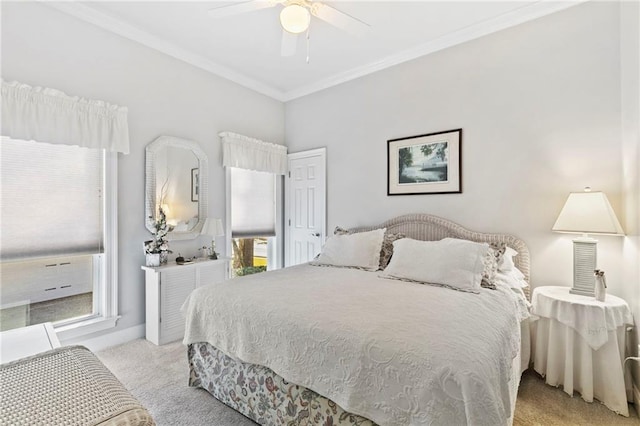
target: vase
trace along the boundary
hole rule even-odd
[[[159,254],[160,261],[159,259],[159,261],[160,265],[164,265],[168,263],[169,253],[168,251],[161,251]]]
[[[605,282],[604,275],[600,276],[596,276],[595,281],[595,296],[596,300],[603,302],[605,301],[606,297],[606,286]]]
[[[146,256],[146,266],[148,266],[155,267],[160,266],[160,253],[147,253]]]

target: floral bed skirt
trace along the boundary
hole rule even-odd
[[[190,371],[189,386],[200,387],[206,390],[219,400],[239,412],[262,425],[278,425],[297,426],[318,425],[325,426],[342,425],[377,426],[370,420],[347,412],[335,403],[311,390],[288,382],[268,368],[235,360],[227,356],[208,343],[196,343],[188,345],[188,356]]]

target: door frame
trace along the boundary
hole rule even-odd
[[[321,223],[321,241],[324,241],[326,237],[327,219],[327,151],[326,147],[313,149],[288,154],[288,172],[285,176],[284,194],[284,219],[283,223],[284,227],[284,267],[290,266],[290,257],[291,253],[290,234],[291,219],[290,212],[290,193],[291,185],[290,181],[291,177],[291,161],[320,155],[324,170],[324,190],[320,195],[323,205]]]

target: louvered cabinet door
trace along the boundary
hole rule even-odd
[[[173,269],[165,271],[161,274],[160,281],[160,344],[168,343],[183,338],[185,327],[185,321],[181,314],[180,309],[187,297],[196,286],[196,268],[190,268],[186,269]]]
[[[201,286],[220,282],[224,281],[228,275],[228,270],[229,262],[225,260],[218,260],[204,264],[198,268],[198,275],[197,286]]]
[[[221,281],[227,278],[229,259],[220,259],[216,260],[201,260],[194,263],[183,265],[170,264],[165,266],[155,267],[142,267],[145,272],[146,339],[157,345],[161,345],[182,339],[184,335],[185,321],[180,311],[181,307],[188,296],[196,287]]]

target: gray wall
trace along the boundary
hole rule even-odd
[[[38,3],[2,2],[2,77],[7,81],[16,80],[32,85],[56,88],[71,95],[102,100],[129,107],[130,155],[119,154],[118,188],[119,252],[119,302],[121,318],[117,326],[117,331],[144,323],[144,275],[140,267],[144,262],[142,243],[151,236],[145,228],[144,216],[145,146],[160,135],[172,135],[197,141],[208,155],[210,169],[209,212],[213,217],[224,218],[225,211],[224,176],[221,164],[218,132],[228,130],[276,142],[284,139],[284,108],[282,103],[195,68],[182,62],[81,21]],[[195,254],[197,247],[211,243],[207,238],[171,243],[171,249],[186,256]]]
[[[599,266],[607,272],[610,293],[624,298],[632,305],[636,319],[640,319],[637,234],[638,200],[637,160],[638,134],[637,98],[627,101],[630,135],[624,151],[636,156],[626,167],[637,174],[623,185],[623,152],[621,118],[621,12],[619,3],[588,2],[554,14],[286,103],[286,141],[291,153],[326,145],[328,160],[328,227],[372,225],[402,213],[425,212],[448,218],[476,231],[513,233],[527,241],[532,254],[532,286],[572,285],[572,236],[550,232],[568,194],[588,185],[607,194],[622,223],[626,222],[630,237],[599,237]],[[463,194],[386,196],[386,140],[458,128],[463,128]],[[625,61],[636,47],[637,15],[626,35]],[[638,71],[626,73],[626,87],[638,89]]]
[[[640,2],[624,2],[621,6],[621,71],[622,138],[623,162],[622,166],[625,221],[623,223],[628,236],[624,241],[623,250],[623,280],[626,289],[625,293],[634,313],[636,323],[635,340],[631,342],[634,348],[640,344],[640,204],[640,175],[639,171],[640,161]],[[633,370],[636,382],[640,389],[640,362],[635,362]],[[640,402],[640,395],[636,395],[636,403]]]

